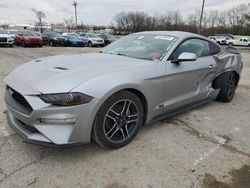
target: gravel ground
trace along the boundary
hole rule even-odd
[[[245,64],[238,90],[233,101],[228,104],[213,102],[209,104],[158,123],[144,126],[134,141],[127,146],[117,150],[104,150],[93,143],[89,145],[70,148],[54,149],[22,143],[20,138],[8,126],[4,114],[0,112],[0,187],[95,187],[99,188],[142,187],[171,187],[175,188],[192,187],[214,188],[219,187],[227,188],[250,187],[250,98],[250,50],[242,48],[241,50]],[[68,53],[86,53],[100,50],[96,48],[52,48],[48,47],[40,48],[0,48],[0,111],[4,112],[5,108],[3,100],[5,86],[2,79],[16,67],[26,62],[39,57]]]

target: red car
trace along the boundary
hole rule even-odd
[[[21,31],[19,31],[15,38],[15,41],[17,45],[22,45],[23,47],[30,46],[37,46],[42,47],[43,45],[43,41],[41,37],[42,36],[39,36],[35,33],[31,31],[25,30]]]

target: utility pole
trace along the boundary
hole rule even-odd
[[[202,5],[201,13],[200,16],[200,20],[198,30],[198,34],[200,34],[202,28],[202,24],[203,14],[204,10],[205,0],[203,0]]]
[[[76,30],[77,28],[77,2],[75,1],[74,0],[73,5],[75,9],[75,18]]]

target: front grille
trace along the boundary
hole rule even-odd
[[[18,110],[26,114],[30,114],[31,113],[33,109],[32,108],[25,98],[19,93],[13,89],[7,86],[7,91],[12,99],[18,104],[20,104],[18,105],[13,106],[14,104],[11,105]],[[18,108],[19,105],[23,108]]]
[[[101,40],[97,40],[97,42],[104,42]]]
[[[0,37],[0,42],[7,42],[7,38],[5,37]]]

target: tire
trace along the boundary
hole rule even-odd
[[[51,47],[55,45],[54,44],[53,41],[50,41],[49,43],[49,47],[50,45]]]
[[[22,46],[25,47],[26,47],[26,45],[25,41],[22,41]]]
[[[214,88],[216,89],[220,88],[220,91],[218,95],[216,100],[218,101],[225,102],[231,102],[234,96],[237,83],[236,80],[236,76],[234,72],[227,72],[221,75],[221,76],[217,78],[214,84]]]
[[[88,41],[88,46],[91,47],[93,47],[93,45],[91,41],[89,43]]]
[[[92,135],[92,139],[98,144],[102,147],[110,149],[116,149],[124,146],[131,142],[137,134],[143,122],[143,107],[141,102],[139,98],[134,94],[128,91],[121,91],[116,93],[106,100],[100,108],[95,118],[93,126]]]
[[[230,41],[229,46],[233,46],[233,42],[232,44]]]

